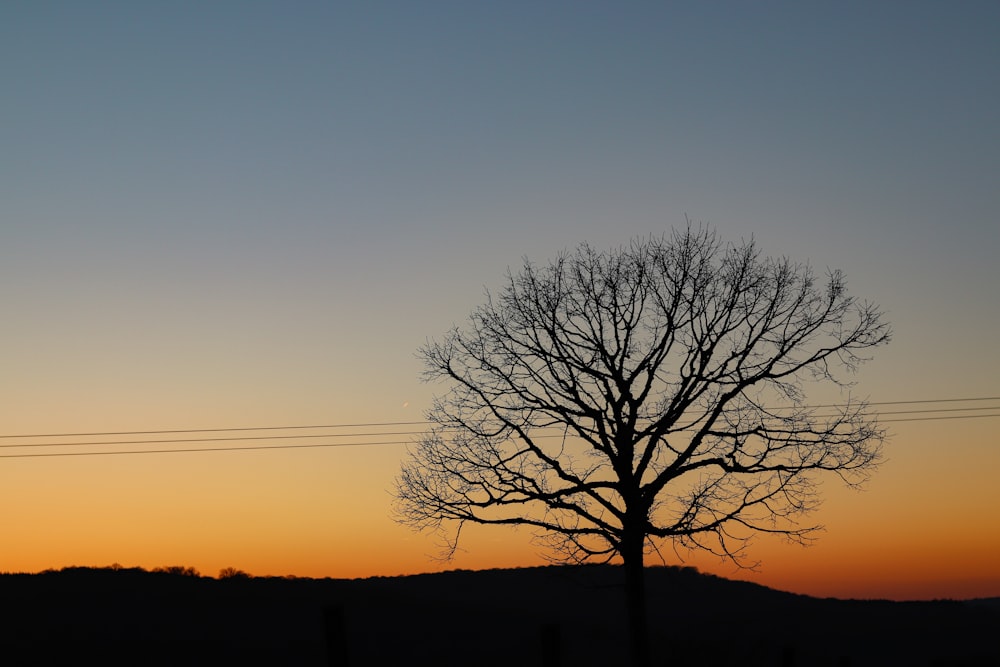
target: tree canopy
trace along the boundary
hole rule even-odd
[[[753,241],[724,244],[712,230],[689,228],[603,252],[584,244],[541,267],[527,260],[470,315],[467,322],[421,348],[426,380],[442,380],[447,388],[427,412],[432,428],[412,447],[397,479],[395,509],[401,522],[442,533],[446,556],[454,552],[465,523],[529,525],[556,558],[579,561],[620,559],[640,577],[644,553],[667,542],[707,550],[744,564],[747,541],[761,531],[803,541],[816,527],[800,521],[817,503],[817,473],[830,472],[852,485],[864,481],[878,462],[884,435],[867,403],[850,395],[852,375],[872,349],[889,341],[890,331],[878,307],[849,295],[842,272],[831,270],[820,278],[809,265],[763,255]],[[806,389],[817,383],[835,386],[837,400],[811,405]]]

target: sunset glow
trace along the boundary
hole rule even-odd
[[[33,572],[69,566],[192,566],[209,577],[230,566],[257,575],[347,578],[547,564],[529,530],[470,527],[454,561],[438,562],[434,535],[412,533],[391,517],[393,480],[441,385],[422,383],[417,348],[462,321],[524,256],[540,264],[583,241],[605,249],[694,221],[712,225],[725,241],[752,237],[766,254],[845,271],[850,292],[883,306],[895,336],[855,376],[854,395],[871,398],[889,431],[885,462],[861,492],[826,479],[815,522],[826,528],[808,548],[761,537],[748,555],[761,564],[753,573],[703,554],[661,549],[665,562],[815,596],[912,599],[1000,597],[1000,352],[998,346],[1000,108],[1000,4],[888,3],[864,6],[724,3],[725,10],[657,4],[401,3],[379,8],[325,3],[211,3],[207,7],[102,1],[59,6],[20,2],[0,8],[0,80],[5,81],[0,166],[0,572]],[[238,451],[121,453],[235,447]],[[823,404],[845,399],[836,394],[809,396]]]

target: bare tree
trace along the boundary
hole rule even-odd
[[[426,380],[445,380],[450,387],[428,412],[433,428],[412,447],[396,481],[396,514],[413,528],[441,531],[447,556],[454,554],[464,523],[530,526],[560,560],[620,560],[623,565],[633,661],[643,665],[649,656],[643,574],[644,555],[666,543],[707,550],[745,566],[746,543],[756,532],[775,533],[803,542],[817,526],[801,526],[799,519],[817,506],[816,473],[829,470],[853,486],[865,480],[878,461],[884,435],[865,402],[851,398],[848,379],[872,348],[888,342],[890,331],[877,307],[848,295],[842,273],[833,271],[820,281],[808,265],[763,256],[752,241],[725,245],[711,230],[690,228],[602,253],[585,244],[541,268],[528,262],[471,314],[467,325],[421,347]],[[804,387],[813,380],[838,387],[837,406],[808,405]]]

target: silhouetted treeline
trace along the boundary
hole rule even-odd
[[[615,665],[625,649],[626,631],[621,613],[621,571],[613,566],[560,566],[348,580],[258,577],[228,567],[213,579],[181,566],[145,570],[115,566],[107,568],[69,568],[37,574],[0,574],[0,664],[23,665],[103,664],[128,665],[447,665]],[[648,581],[655,664],[769,666],[1000,665],[1000,651],[994,637],[1000,626],[1000,600],[905,602],[823,600],[702,574],[691,568],[650,568]]]

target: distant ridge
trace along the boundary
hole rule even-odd
[[[348,653],[349,665],[543,665],[556,649],[562,665],[615,665],[625,642],[620,567],[599,565],[553,566],[473,571],[469,570],[348,580],[265,577],[213,578],[178,572],[150,572],[136,568],[72,568],[35,574],[0,574],[0,664],[41,665],[78,663],[165,665],[330,665],[331,642]],[[837,665],[842,657],[852,665],[1000,665],[1000,653],[992,636],[1000,624],[1000,598],[973,601],[899,602],[821,599],[771,589],[751,582],[729,580],[685,567],[651,567],[647,571],[654,653],[661,665],[669,656],[675,665]],[[484,647],[503,645],[503,652],[486,651]]]

